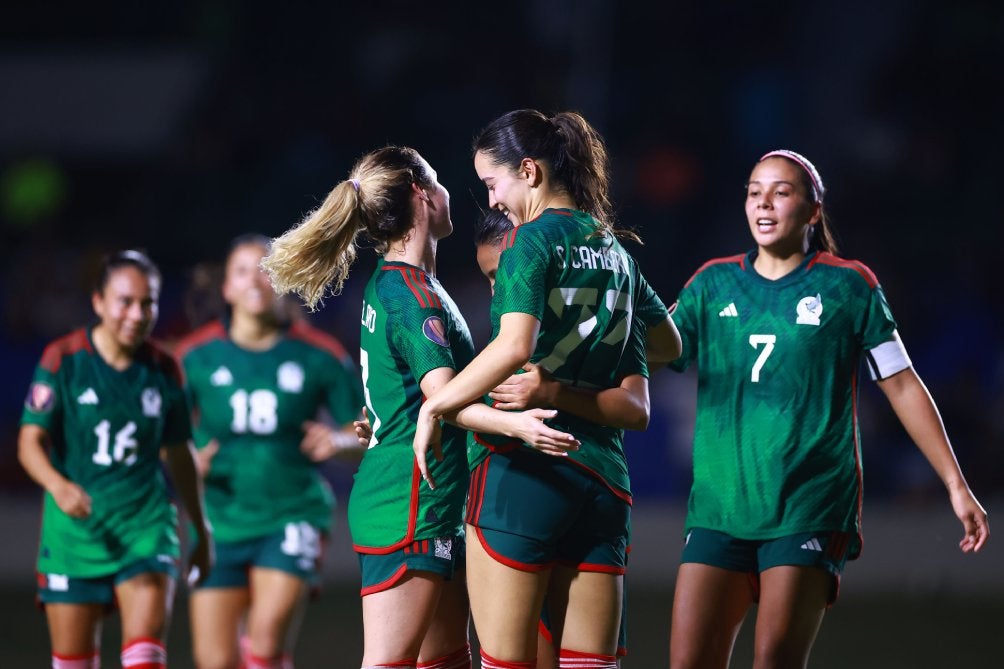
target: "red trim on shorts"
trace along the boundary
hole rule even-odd
[[[380,583],[360,589],[360,596],[362,597],[389,589],[395,585],[405,574],[408,570],[407,564],[401,564],[390,578]]]
[[[484,500],[483,496],[488,467],[487,466],[491,456],[490,456],[477,466],[471,474],[468,493],[467,510],[465,516],[465,522],[472,525],[476,525],[479,519]]]
[[[389,546],[381,547],[362,546],[353,542],[353,549],[357,552],[367,554],[382,555],[394,552],[412,543],[417,523],[419,495],[422,478],[417,463],[413,457],[413,469],[409,507],[409,519],[406,534],[402,539]]]
[[[489,556],[496,562],[517,570],[527,572],[538,572],[551,567],[553,562],[541,564],[533,564],[523,563],[505,556],[492,549],[484,535],[480,527],[474,526],[475,532],[482,547]]]
[[[549,645],[553,645],[553,636],[549,628],[545,624],[542,620],[538,620],[538,632],[539,636],[543,638]]]
[[[626,573],[626,567],[618,567],[610,565],[591,563],[574,563],[561,560],[557,560],[556,563],[573,569],[581,572],[600,573],[604,573],[616,575],[622,575]]]

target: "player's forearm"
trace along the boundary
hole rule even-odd
[[[166,447],[166,463],[172,480],[187,514],[193,524],[200,533],[208,528],[208,521],[204,512],[202,484],[196,468],[194,449],[190,442]]]
[[[43,429],[33,425],[24,425],[20,430],[18,442],[18,461],[31,479],[48,492],[52,493],[58,486],[65,485],[68,481],[52,465],[48,455],[49,440],[47,433]]]
[[[648,328],[646,340],[646,356],[649,364],[654,367],[664,365],[677,359],[682,351],[682,340],[678,330],[672,320],[668,316],[663,322]]]
[[[428,398],[424,405],[423,410],[437,416],[453,412],[476,400],[507,378],[527,361],[529,354],[523,357],[524,349],[510,344],[500,337],[492,342],[466,367],[448,383]]]
[[[444,417],[446,421],[466,430],[515,437],[517,433],[516,415],[507,412],[494,409],[483,403],[476,402],[463,407],[457,411],[448,413]]]
[[[620,429],[643,430],[647,428],[650,415],[650,410],[647,391],[643,398],[621,387],[613,388],[597,391],[562,385],[554,397],[553,407],[597,424]]]
[[[946,432],[939,412],[933,399],[913,368],[907,369],[881,382],[881,387],[885,392],[897,416],[911,438],[949,490],[967,488],[967,484],[960,468]]]

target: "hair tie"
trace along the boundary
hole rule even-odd
[[[359,193],[360,187],[360,181],[357,179],[349,179],[348,181],[352,186],[356,193]]]
[[[807,158],[796,152],[785,149],[780,149],[768,152],[761,157],[758,162],[761,162],[770,157],[783,157],[791,160],[800,166],[808,174],[813,190],[814,200],[817,202],[822,202],[825,191],[821,177],[815,167]]]

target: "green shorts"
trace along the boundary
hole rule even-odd
[[[289,523],[281,530],[261,537],[235,542],[216,542],[215,547],[215,562],[208,578],[200,584],[198,588],[248,587],[249,573],[252,568],[270,568],[289,573],[313,585],[317,584],[322,552],[323,536],[320,530],[306,522]]]
[[[43,603],[96,604],[113,605],[115,601],[115,586],[135,576],[145,573],[164,573],[173,579],[177,578],[179,570],[175,559],[165,555],[141,559],[115,573],[100,577],[86,578],[77,578],[62,574],[37,574],[38,600]]]
[[[755,590],[759,595],[759,574],[768,569],[779,566],[799,566],[820,568],[831,574],[833,580],[828,603],[832,604],[837,598],[840,577],[848,559],[848,551],[854,535],[844,532],[805,532],[768,540],[742,540],[717,531],[694,527],[688,534],[681,559],[681,563],[698,563],[750,574]]]
[[[558,563],[578,570],[624,574],[630,530],[630,505],[613,492],[602,480],[567,459],[544,455],[524,447],[510,452],[490,454],[472,473],[468,500],[466,521],[474,527],[484,548],[497,562],[524,571],[539,571]]]
[[[421,571],[430,572],[441,576],[446,580],[450,580],[456,571],[464,568],[466,553],[466,546],[463,534],[458,535],[417,540],[405,547],[389,553],[379,554],[357,552],[362,578],[361,597],[393,588],[409,571]]]

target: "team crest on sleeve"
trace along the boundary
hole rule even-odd
[[[446,337],[446,326],[442,319],[438,316],[430,316],[424,322],[422,328],[423,334],[432,342],[444,347],[449,347],[449,342]]]
[[[48,413],[53,407],[55,403],[55,393],[52,387],[45,383],[41,382],[33,382],[29,389],[25,404],[28,409],[37,413]]]
[[[798,303],[796,307],[796,324],[803,324],[820,326],[820,317],[823,311],[823,306],[820,293],[815,296],[807,296],[802,298]]]
[[[277,382],[278,388],[282,391],[290,393],[298,393],[302,392],[305,376],[304,369],[297,363],[292,361],[288,361],[281,364],[278,369],[277,376]]]
[[[143,390],[141,397],[142,408],[144,416],[149,417],[159,417],[161,413],[162,402],[162,398],[158,388],[150,387]]]

